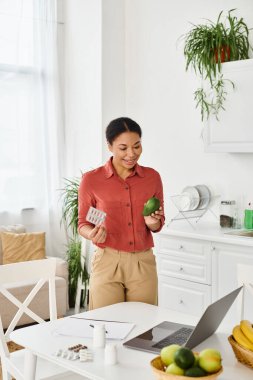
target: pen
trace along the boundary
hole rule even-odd
[[[94,328],[95,326],[93,324],[89,324],[90,327]],[[105,330],[106,333],[109,333],[107,332],[109,331]]]
[[[78,317],[70,316],[70,318],[77,319],[87,320],[94,321],[101,321],[108,322],[123,323],[131,323],[133,322],[119,321],[112,320],[96,319],[90,318]]]

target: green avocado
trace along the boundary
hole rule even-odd
[[[148,216],[158,210],[160,206],[160,202],[158,198],[154,197],[152,197],[145,203],[142,214],[144,216]]]
[[[185,372],[185,376],[192,377],[201,377],[206,375],[207,373],[202,368],[198,367],[192,367],[188,369]]]

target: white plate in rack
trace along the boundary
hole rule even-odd
[[[206,208],[209,204],[211,199],[211,193],[209,189],[206,185],[197,185],[195,186],[198,191],[200,195],[200,200],[199,204],[198,209],[202,209]]]
[[[200,201],[200,196],[199,192],[195,186],[188,186],[183,189],[182,194],[185,198],[186,195],[188,195],[190,201],[188,205],[188,208],[186,208],[183,210],[181,211],[188,211],[197,209],[199,205]]]
[[[186,211],[190,210],[190,206],[191,202],[190,195],[187,193],[182,193],[178,198],[178,206],[180,211]]]

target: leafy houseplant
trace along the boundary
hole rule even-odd
[[[65,179],[65,187],[61,191],[61,195],[63,200],[62,209],[62,222],[64,222],[65,227],[67,234],[67,238],[68,242],[67,247],[66,258],[68,263],[69,271],[69,302],[71,307],[73,307],[75,303],[75,299],[76,295],[77,287],[79,277],[80,277],[84,286],[84,291],[82,296],[81,303],[83,305],[85,301],[87,287],[89,279],[89,275],[85,266],[83,267],[81,263],[81,243],[80,238],[78,234],[78,190],[80,182],[80,178],[76,178],[72,179]]]
[[[201,111],[201,120],[208,119],[210,115],[214,115],[218,119],[219,110],[225,110],[224,105],[227,93],[226,88],[226,83],[228,83],[234,88],[234,84],[231,80],[223,78],[222,71],[222,62],[241,60],[249,58],[249,51],[252,48],[249,42],[249,30],[242,17],[239,19],[232,14],[236,9],[231,9],[222,21],[223,11],[221,11],[216,22],[207,19],[207,24],[194,25],[188,33],[183,36],[184,42],[184,55],[186,59],[186,72],[191,66],[197,75],[202,79],[202,86],[195,91],[194,96],[196,103],[196,107],[200,107]]]
[[[74,239],[78,236],[78,190],[80,182],[80,178],[68,179],[65,178],[65,185],[63,190],[62,188],[62,192],[61,194],[63,199],[62,212],[62,221],[64,222],[67,229],[70,228],[70,232],[71,232]]]
[[[82,281],[84,285],[84,290],[83,295],[81,301],[81,305],[84,305],[86,295],[89,276],[86,267],[82,267],[81,260],[81,241],[72,239],[70,239],[68,243],[66,256],[67,256],[68,267],[69,271],[69,302],[71,307],[75,306],[75,302],[78,280],[80,276]]]

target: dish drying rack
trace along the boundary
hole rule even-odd
[[[183,210],[181,200],[183,196],[183,194],[176,194],[178,195],[174,195],[170,196],[170,198],[173,203],[176,207],[178,211],[178,214],[171,219],[167,226],[169,226],[173,221],[182,220],[186,220],[195,230],[196,226],[196,225],[203,216],[208,212],[209,212],[213,215],[215,219],[218,219],[217,215],[213,212],[212,208],[211,208],[214,203],[213,200],[217,198],[219,198],[219,196],[206,197],[202,197],[198,206],[194,209]],[[193,221],[194,219],[194,223],[192,223]]]

